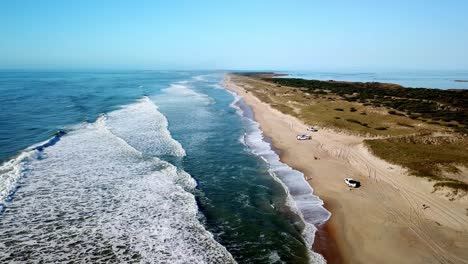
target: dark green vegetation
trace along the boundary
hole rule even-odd
[[[468,91],[457,90],[453,91],[430,89],[420,89],[404,88],[398,85],[377,83],[359,83],[273,78],[253,74],[248,76],[235,76],[236,83],[240,85],[263,101],[282,112],[297,117],[305,123],[326,127],[367,137],[379,137],[363,141],[375,155],[394,164],[406,167],[411,175],[428,178],[435,181],[434,190],[440,190],[444,187],[451,188],[454,194],[468,190],[468,140],[467,135]]]
[[[435,184],[434,185],[435,188],[440,187],[447,187],[455,189],[459,189],[463,190],[468,191],[468,184],[461,182],[454,180],[456,181],[445,181],[439,182]]]
[[[370,82],[365,83],[359,82],[348,82],[328,81],[308,80],[292,78],[264,78],[264,80],[283,86],[295,87],[312,94],[324,94],[337,95],[350,102],[356,102],[366,105],[371,105],[377,107],[384,106],[392,109],[388,113],[394,115],[405,115],[414,119],[418,119],[431,124],[437,124],[441,121],[447,123],[452,122],[445,125],[463,133],[468,133],[468,90],[446,90],[419,88],[405,88],[401,86],[393,84]]]

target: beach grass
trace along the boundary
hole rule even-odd
[[[411,136],[384,138],[386,139],[372,139],[364,141],[374,154],[392,163],[400,165],[408,169],[411,175],[422,177],[426,177],[435,180],[441,180],[451,182],[457,181],[457,186],[468,185],[468,184],[446,175],[458,175],[461,171],[458,167],[468,167],[468,139],[459,136],[449,135],[440,136],[424,135],[412,135]],[[454,183],[449,185],[452,187],[455,187]]]
[[[336,95],[321,94],[311,94],[298,88],[274,85],[265,81],[253,78],[248,78],[241,76],[235,76],[237,83],[243,83],[245,89],[252,93],[258,98],[284,113],[294,116],[311,125],[316,125],[356,134],[368,136],[395,136],[415,134],[421,131],[431,131],[435,132],[446,131],[452,131],[448,126],[436,126],[417,119],[412,119],[404,115],[389,114],[390,109],[385,107],[368,106],[355,102],[350,102]]]
[[[468,91],[464,90],[449,90],[418,88],[406,88],[396,84],[375,82],[357,82],[308,80],[293,78],[263,78],[263,80],[273,83],[280,87],[285,86],[293,87],[305,92],[316,95],[337,95],[343,100],[350,102],[356,102],[365,106],[384,107],[388,108],[387,114],[398,116],[407,116],[414,120],[418,119],[429,124],[442,125],[446,125],[461,133],[468,134]]]
[[[461,190],[467,192],[468,192],[468,184],[458,181],[454,180],[456,181],[446,181],[436,182],[438,183],[434,184],[434,188],[445,187],[452,188],[450,189]]]
[[[457,175],[460,171],[460,167],[468,167],[468,141],[466,137],[455,132],[454,128],[459,127],[459,122],[425,119],[418,115],[410,115],[386,106],[380,106],[363,102],[350,101],[341,95],[331,93],[327,90],[313,91],[307,88],[286,86],[253,76],[232,75],[234,82],[253,94],[262,101],[268,103],[274,108],[286,114],[296,117],[306,124],[328,128],[343,132],[369,137],[364,142],[375,155],[389,162],[407,168],[411,175],[422,177],[437,181],[434,186],[451,188],[455,190],[460,189],[464,190],[468,188],[468,179],[461,180],[451,176]]]

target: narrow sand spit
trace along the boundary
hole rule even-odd
[[[337,262],[352,263],[468,263],[468,197],[452,201],[440,195],[433,193],[432,183],[420,178],[407,176],[403,168],[390,164],[372,155],[363,144],[364,137],[352,136],[324,129],[312,134],[312,141],[296,141],[296,135],[305,133],[307,126],[294,117],[282,113],[262,102],[251,93],[246,93],[242,87],[232,81],[230,75],[226,75],[223,86],[240,95],[253,110],[256,120],[266,135],[271,138],[275,147],[281,151],[281,159],[291,167],[304,173],[306,178],[320,198],[324,200],[327,208],[333,214],[328,224],[328,234],[332,234],[342,258],[335,259],[329,258],[329,263]],[[349,189],[343,182],[344,177],[352,177],[362,182],[362,187],[358,189]]]

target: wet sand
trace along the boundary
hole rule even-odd
[[[343,258],[337,244],[336,239],[336,232],[333,227],[333,226],[328,223],[317,227],[317,231],[315,235],[315,240],[312,248],[314,252],[321,254],[327,261],[329,263],[339,264],[344,263]],[[326,203],[324,207],[327,207]]]

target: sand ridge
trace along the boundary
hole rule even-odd
[[[334,231],[336,242],[345,263],[468,263],[468,197],[453,201],[433,193],[432,183],[420,178],[406,176],[406,170],[379,159],[370,153],[363,143],[364,137],[343,134],[325,128],[315,133],[310,133],[314,138],[310,141],[296,141],[296,135],[306,133],[307,126],[294,117],[284,114],[262,102],[251,93],[245,92],[240,83],[234,83],[230,75],[226,75],[223,86],[240,95],[252,109],[256,120],[265,134],[272,139],[274,146],[281,151],[281,159],[290,166],[304,173],[308,181],[332,213],[329,225]],[[352,177],[361,181],[363,186],[358,189],[349,189],[343,182],[344,177]]]

